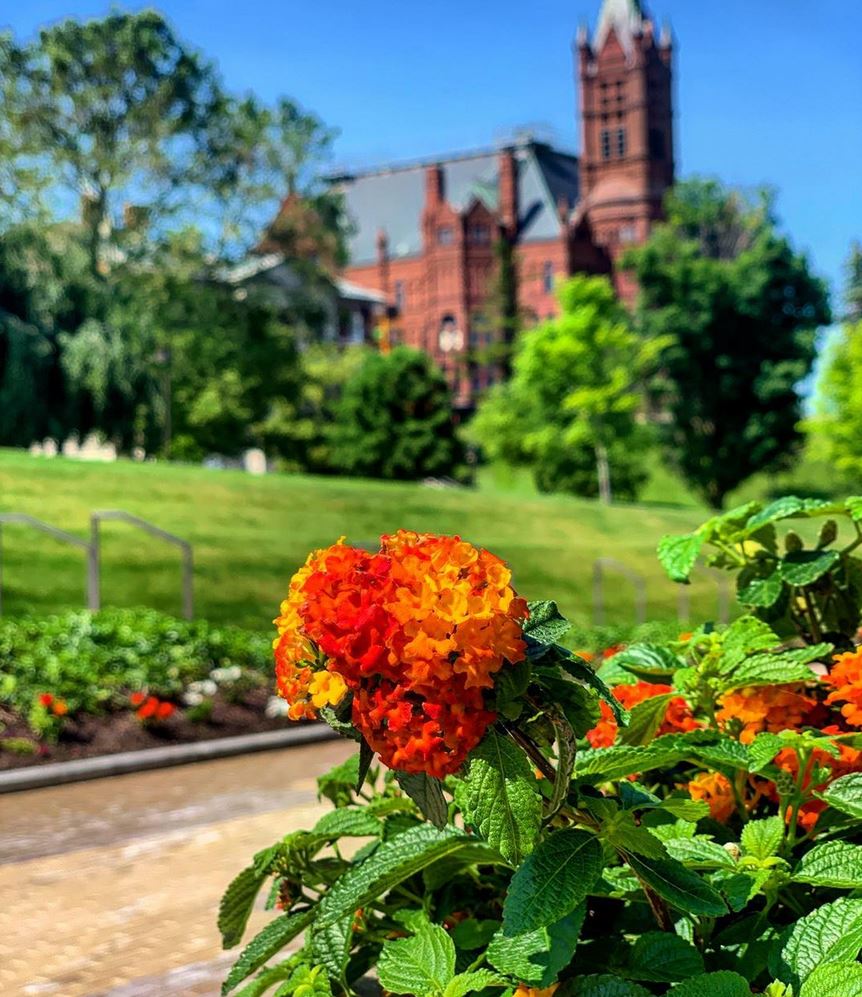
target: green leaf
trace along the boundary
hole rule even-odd
[[[244,949],[222,985],[221,991],[223,995],[227,994],[302,932],[314,919],[317,907],[302,912],[285,914],[270,922]]]
[[[562,711],[554,706],[546,708],[545,715],[552,723],[555,733],[555,749],[557,757],[557,764],[551,796],[545,809],[545,819],[553,816],[560,808],[567,797],[571,784],[576,755],[576,739],[574,731]]]
[[[780,951],[776,976],[798,988],[819,965],[854,961],[862,947],[862,900],[842,898],[817,908],[797,921],[792,928]]]
[[[804,586],[812,584],[833,568],[840,560],[840,555],[838,551],[831,549],[824,550],[802,550],[789,552],[780,560],[778,570],[784,581],[791,585],[798,586]]]
[[[221,900],[218,915],[218,927],[222,937],[222,946],[227,950],[240,942],[256,898],[268,872],[259,872],[253,865],[242,870],[229,885]]]
[[[799,997],[862,997],[862,966],[857,962],[828,964],[814,969],[803,985],[800,992]]]
[[[319,910],[319,922],[322,927],[333,923],[380,897],[396,885],[440,859],[466,849],[476,847],[475,839],[454,829],[438,829],[424,824],[404,831],[378,847],[365,861],[348,869],[323,898]],[[487,861],[493,861],[490,853]]]
[[[688,797],[681,797],[671,796],[661,802],[660,809],[667,811],[676,817],[688,821],[695,822],[709,815],[709,805],[704,801],[692,799]]]
[[[380,836],[383,831],[383,824],[381,820],[366,811],[358,809],[341,808],[325,814],[308,834],[308,842],[313,845],[343,837],[353,837]]]
[[[634,706],[630,712],[629,725],[621,730],[620,738],[621,744],[632,745],[645,745],[651,742],[654,738],[664,720],[669,703],[678,694],[674,693],[667,693],[649,698]]]
[[[761,510],[750,517],[746,525],[748,531],[754,531],[770,523],[794,516],[805,509],[805,500],[795,496],[785,496],[774,501]]]
[[[700,975],[672,988],[668,993],[668,997],[751,997],[751,990],[745,978],[728,970]]]
[[[483,838],[513,865],[517,865],[532,849],[541,825],[542,801],[536,777],[531,764],[521,749],[509,738],[501,735],[495,728],[491,728],[479,746],[471,753],[466,774],[456,782],[455,796],[466,823],[476,828]]]
[[[562,970],[570,965],[586,913],[583,903],[571,913],[554,924],[510,937],[498,933],[489,945],[487,954],[488,962],[499,971],[536,988],[545,988],[554,983]]]
[[[302,953],[297,953],[288,959],[271,967],[265,968],[240,990],[235,992],[234,997],[261,997],[270,990],[273,985],[289,978],[302,957]]]
[[[765,732],[757,735],[748,747],[749,762],[748,771],[754,773],[762,771],[787,744],[776,734]]]
[[[508,889],[503,908],[504,934],[509,937],[555,923],[573,911],[583,900],[602,872],[603,856],[601,844],[595,836],[584,831],[575,829],[565,829],[552,834],[541,842],[536,849],[515,872]]]
[[[620,666],[632,674],[649,679],[662,678],[670,678],[682,665],[682,661],[671,649],[662,644],[640,643],[625,648],[613,656],[610,660],[614,666]]]
[[[577,681],[583,683],[593,689],[607,704],[611,709],[617,722],[624,726],[628,720],[628,712],[624,709],[603,680],[596,673],[588,663],[564,649],[560,649],[561,653],[558,659],[560,667],[569,675]]]
[[[354,789],[357,794],[361,791],[371,767],[374,756],[374,751],[363,736],[360,742],[359,760],[357,774]]]
[[[542,644],[555,644],[565,636],[571,628],[571,623],[560,613],[555,601],[551,600],[537,601],[528,603],[529,616],[523,627],[523,632]]]
[[[610,819],[604,821],[602,829],[604,834],[611,845],[622,852],[632,852],[646,857],[661,858],[667,854],[664,845],[644,826],[635,823],[635,819],[632,811],[620,811]]]
[[[629,864],[638,877],[664,899],[680,910],[686,913],[719,916],[727,913],[727,906],[719,893],[703,879],[695,873],[689,870],[679,862],[669,858],[657,860],[643,858],[629,853],[626,857]]]
[[[665,842],[666,851],[670,857],[682,863],[687,867],[710,870],[721,869],[734,869],[736,865],[732,856],[718,843],[702,836],[698,836],[690,838],[673,838]]]
[[[576,778],[593,782],[615,781],[630,775],[662,767],[685,758],[688,754],[674,735],[656,739],[650,746],[638,746],[618,745],[607,748],[581,750],[577,758],[575,772]]]
[[[488,987],[508,987],[508,982],[489,970],[475,970],[477,971],[460,973],[451,980],[444,993],[444,997],[466,997],[467,994],[481,991]]]
[[[490,942],[501,926],[499,921],[490,919],[480,920],[473,918],[469,918],[460,921],[451,928],[450,934],[458,949],[470,951],[488,946]]]
[[[784,821],[777,815],[760,820],[749,821],[744,827],[741,833],[741,845],[744,853],[761,860],[768,859],[777,853],[784,839],[785,829]]]
[[[324,967],[331,978],[337,981],[346,989],[347,987],[346,972],[353,940],[353,923],[355,914],[351,913],[337,921],[323,927],[315,923],[310,927],[309,936],[311,956],[316,963]]]
[[[438,997],[443,994],[455,974],[456,951],[454,943],[443,927],[429,923],[420,927],[416,934],[410,937],[384,943],[377,966],[380,983],[385,990],[400,994],[410,994],[416,997]]]
[[[793,880],[819,886],[841,889],[851,889],[862,888],[862,847],[848,842],[835,840],[817,844],[805,854],[793,873]]]
[[[845,507],[851,518],[855,522],[862,520],[862,496],[850,496],[845,501]]]
[[[395,777],[402,790],[415,802],[423,816],[438,828],[444,827],[448,822],[448,807],[440,781],[424,773],[407,773],[400,771],[395,771]]]
[[[767,624],[752,616],[744,616],[733,622],[722,635],[722,666],[726,671],[730,671],[748,657],[758,651],[765,651],[780,644],[779,638]]]
[[[310,966],[302,962],[296,968],[286,982],[277,989],[273,997],[293,997],[297,995],[304,997],[332,997],[332,991],[329,980],[323,966]]]
[[[746,686],[812,681],[816,677],[809,666],[810,663],[830,653],[832,649],[832,644],[818,644],[813,646],[772,653],[761,653],[751,656],[729,671],[722,670],[725,677],[724,689],[731,689]]]
[[[622,975],[635,980],[649,982],[676,982],[705,972],[703,958],[694,945],[675,934],[667,932],[655,931],[645,933],[637,939],[629,953],[622,971]]]
[[[762,608],[773,607],[783,592],[784,582],[778,571],[774,571],[769,575],[762,578],[755,578],[738,590],[737,595],[739,602],[744,605]]]
[[[824,800],[832,807],[857,819],[862,819],[862,772],[857,772],[842,777],[829,784],[827,788],[819,795]]]
[[[704,544],[704,537],[699,531],[685,535],[666,535],[662,537],[658,545],[657,552],[658,560],[672,581],[680,583],[687,583]]]
[[[651,992],[637,984],[606,974],[581,976],[574,980],[572,989],[566,991],[573,997],[652,997]]]
[[[318,797],[329,799],[336,807],[345,806],[352,802],[354,788],[358,777],[359,767],[359,757],[358,752],[317,779]]]

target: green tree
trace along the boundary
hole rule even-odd
[[[662,428],[666,455],[711,507],[721,508],[726,494],[755,472],[786,466],[800,443],[800,398],[796,386],[809,373],[814,358],[817,329],[831,320],[825,283],[812,274],[808,263],[777,230],[770,197],[765,193],[752,200],[713,181],[694,180],[677,185],[666,198],[666,222],[656,227],[647,244],[630,251],[624,263],[633,268],[640,287],[639,318],[646,335],[672,335],[672,343],[662,355],[660,401],[669,418]]]
[[[849,322],[854,322],[862,320],[862,245],[857,240],[852,246],[846,265],[846,286],[845,295],[846,317]]]
[[[657,354],[666,344],[666,339],[646,340],[634,331],[607,278],[575,276],[558,288],[561,314],[522,334],[518,341],[511,380],[493,390],[479,408],[470,430],[489,456],[531,466],[538,486],[544,490],[563,490],[596,495],[610,503],[613,492],[631,498],[645,479],[642,469],[643,433],[634,419],[641,402],[640,384],[654,365]]]
[[[332,460],[335,469],[351,475],[407,480],[430,476],[461,476],[464,452],[455,432],[450,392],[442,374],[425,354],[405,347],[398,347],[388,354],[371,353],[366,355],[360,368],[346,386],[338,410],[332,438]]]

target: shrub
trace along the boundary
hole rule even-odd
[[[425,354],[400,346],[388,354],[372,353],[367,355],[358,371],[346,385],[338,407],[332,442],[332,463],[336,470],[346,474],[389,479],[413,480],[427,476],[463,477],[464,454],[455,432],[450,394],[444,377]]]
[[[46,618],[0,619],[0,702],[35,721],[34,729],[55,723],[53,707],[60,701],[69,713],[101,713],[118,706],[128,707],[128,693],[144,689],[159,697],[177,698],[189,683],[207,678],[213,668],[238,664],[265,674],[271,645],[265,637],[234,628],[214,627],[203,620],[181,621],[149,609],[123,609],[98,612],[76,611]]]
[[[552,602],[525,604],[512,589],[510,572],[496,557],[457,539],[398,532],[373,553],[340,545],[315,553],[293,579],[277,623],[276,675],[294,716],[319,717],[358,744],[358,754],[318,780],[319,793],[336,807],[309,830],[296,831],[259,853],[228,887],[218,919],[225,948],[238,944],[258,892],[269,882],[269,906],[281,911],[241,953],[222,989],[246,997],[352,993],[372,968],[385,992],[428,997],[558,994],[568,997],[752,997],[845,997],[862,990],[862,902],[855,896],[862,887],[862,650],[833,655],[831,642],[782,641],[764,620],[748,614],[722,630],[706,624],[693,633],[618,649],[597,671],[562,644],[569,627]]]

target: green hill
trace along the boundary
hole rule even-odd
[[[193,543],[197,615],[250,627],[267,627],[292,574],[310,550],[346,535],[349,541],[368,543],[400,527],[459,534],[504,556],[514,568],[516,587],[528,597],[554,597],[575,622],[587,624],[592,616],[592,566],[597,555],[617,558],[648,577],[650,616],[673,617],[679,590],[663,577],[653,553],[662,533],[689,530],[703,518],[699,510],[638,506],[601,507],[597,503],[567,497],[518,495],[486,491],[438,490],[418,485],[281,475],[254,478],[240,472],[125,462],[101,464],[31,457],[20,452],[0,451],[0,512],[25,512],[86,538],[92,509],[120,508],[147,519]],[[3,597],[5,613],[45,612],[84,605],[84,554],[16,524],[3,526]],[[178,614],[180,602],[179,553],[120,523],[103,525],[103,605],[113,606],[147,605]],[[633,594],[624,580],[608,579],[606,600],[610,622],[628,623],[633,620]],[[695,613],[714,614],[715,584],[703,578],[691,588]]]

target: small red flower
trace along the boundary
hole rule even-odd
[[[134,707],[138,707],[143,704],[147,697],[143,691],[136,691],[131,694],[129,698],[130,704]]]
[[[136,712],[138,717],[141,719],[149,719],[155,716],[159,706],[159,701],[154,696],[149,696]]]
[[[174,705],[169,702],[160,702],[156,710],[156,719],[160,721],[166,720],[174,713],[175,709]]]
[[[52,703],[52,710],[55,716],[61,717],[67,714],[69,710],[68,704],[64,700],[58,699]]]
[[[54,700],[54,696],[50,693],[43,693],[38,696],[38,701],[42,706],[47,708],[51,706]]]

